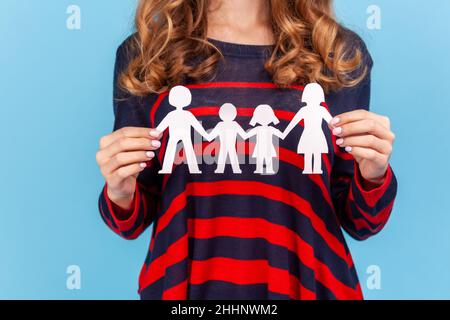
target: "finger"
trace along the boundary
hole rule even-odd
[[[360,110],[355,110],[338,115],[332,119],[331,123],[334,127],[341,126],[345,124],[362,120],[367,119],[373,120],[378,122],[386,128],[390,129],[390,118],[376,114],[363,109],[358,109]]]
[[[161,146],[161,142],[157,140],[153,140],[145,138],[121,138],[101,151],[102,153],[102,157],[107,159],[111,158],[117,154],[122,152],[135,151],[150,151],[157,150]]]
[[[137,127],[125,127],[117,130],[110,134],[105,136],[100,139],[100,148],[102,149],[107,147],[113,143],[120,139],[127,138],[141,138],[154,139],[158,140],[161,138],[162,134],[156,130],[152,129]]]
[[[139,163],[133,164],[119,168],[110,175],[109,184],[113,185],[117,185],[121,183],[124,180],[133,176],[137,175],[144,170],[147,166],[145,162],[141,163]]]
[[[112,157],[102,168],[102,172],[104,175],[108,175],[121,167],[126,166],[132,164],[144,162],[152,160],[155,156],[155,153],[152,151],[136,151],[132,152],[125,152],[119,153]]]
[[[392,153],[392,145],[388,141],[384,140],[372,135],[362,135],[360,136],[352,136],[345,138],[341,138],[336,140],[336,144],[341,147],[345,148],[346,147],[361,147],[373,149],[378,152],[382,154],[389,155]]]
[[[346,147],[346,151],[351,154],[356,158],[364,159],[366,160],[380,162],[385,162],[387,157],[387,156],[380,153],[373,149],[361,147]]]
[[[359,110],[355,110],[348,112],[343,113],[336,116],[331,120],[331,124],[335,125],[333,126],[343,125],[347,123],[353,122],[365,119],[365,118],[369,117],[369,112],[365,110],[361,109],[357,109]]]
[[[352,136],[369,134],[374,135],[381,139],[384,139],[389,141],[393,141],[394,137],[393,133],[390,130],[383,126],[377,121],[370,119],[361,120],[345,124],[334,129],[333,130],[333,134],[342,138]]]

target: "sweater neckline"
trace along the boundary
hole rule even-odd
[[[258,45],[242,44],[227,42],[210,38],[208,38],[208,41],[220,49],[221,53],[226,56],[247,57],[268,57],[272,52],[275,46],[276,45]]]

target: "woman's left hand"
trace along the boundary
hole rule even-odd
[[[388,117],[383,116],[364,110],[356,110],[336,116],[330,123],[334,133],[338,138],[336,142],[340,147],[344,147],[346,151],[353,155],[358,164],[361,175],[366,181],[376,185],[380,185],[384,182],[384,178],[388,168],[390,157],[392,153],[395,136],[390,127],[390,121]]]

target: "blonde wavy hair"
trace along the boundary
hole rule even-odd
[[[210,0],[140,0],[135,19],[136,32],[129,44],[134,54],[125,70],[119,75],[119,85],[132,94],[142,96],[152,93],[161,93],[184,81],[188,78],[197,82],[211,80],[214,76],[217,64],[222,57],[220,50],[207,40],[207,19]],[[274,83],[280,87],[311,82],[319,82],[327,92],[353,86],[361,82],[367,72],[367,66],[364,66],[361,47],[352,44],[356,39],[348,36],[354,34],[340,25],[334,17],[332,0],[267,0],[270,7],[272,29],[276,40],[273,51],[265,64],[265,68],[271,75]]]

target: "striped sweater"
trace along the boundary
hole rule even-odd
[[[237,140],[239,154],[247,160],[241,166],[242,174],[234,174],[228,165],[224,174],[214,174],[215,164],[207,163],[200,157],[204,149],[218,147],[216,142],[197,141],[194,147],[198,155],[202,174],[191,176],[186,163],[176,164],[171,175],[159,175],[167,140],[167,131],[162,138],[162,146],[148,167],[139,175],[133,211],[127,212],[120,210],[108,199],[105,188],[98,199],[101,216],[109,228],[125,239],[136,239],[149,225],[153,226],[149,249],[139,277],[139,292],[142,299],[363,299],[362,293],[355,268],[343,234],[343,229],[353,238],[363,240],[378,233],[387,222],[393,206],[397,185],[392,169],[388,169],[384,184],[374,189],[366,190],[354,159],[337,146],[335,139],[324,121],[323,126],[330,152],[323,155],[323,175],[303,175],[304,157],[297,153],[297,147],[303,128],[301,123],[280,143],[277,152],[277,173],[273,175],[257,175],[251,157],[254,144],[250,141]],[[237,107],[237,121],[244,130],[251,129],[249,123],[255,107],[260,104],[270,104],[280,122],[276,127],[283,132],[299,109],[303,86],[277,89],[263,65],[272,47],[232,44],[211,40],[222,52],[224,59],[220,62],[214,80],[207,83],[184,83],[192,92],[192,103],[187,109],[199,119],[206,130],[214,128],[219,121],[218,110],[223,103],[230,102]],[[128,95],[117,86],[117,76],[128,64],[131,55],[125,42],[118,49],[115,70],[114,110],[115,114],[114,130],[127,126],[133,126],[153,128],[174,108],[168,104],[168,94],[152,95],[142,98]],[[368,109],[370,97],[370,71],[365,80],[357,86],[326,95],[327,107],[333,116],[353,109]],[[370,70],[373,62],[363,43],[364,60]]]

